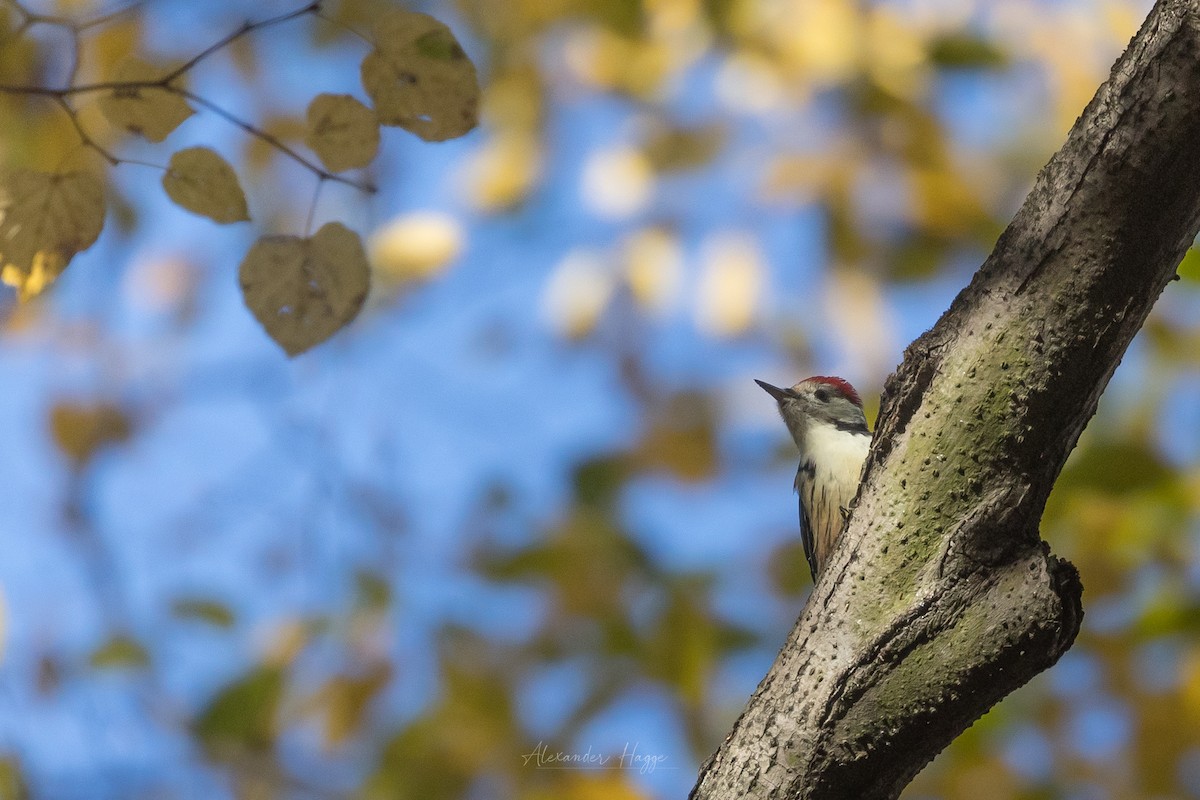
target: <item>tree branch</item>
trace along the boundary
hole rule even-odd
[[[910,346],[898,371],[889,379],[859,498],[842,540],[778,658],[725,741],[702,769],[691,798],[893,798],[930,759],[995,703],[1056,661],[1073,641],[1081,622],[1081,587],[1074,567],[1054,557],[1037,533],[1046,498],[1119,360],[1200,229],[1200,9],[1194,0],[1160,0],[1049,164],[985,263],[936,325]]]
[[[319,14],[323,0],[315,0],[304,7],[266,19],[255,22],[246,21],[240,28],[214,43],[186,62],[165,75],[161,80],[164,86],[189,71],[203,60],[227,46],[243,36],[260,29],[282,23],[309,14]]]

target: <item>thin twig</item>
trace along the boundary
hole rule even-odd
[[[319,13],[321,8],[322,0],[314,0],[304,7],[281,15],[256,22],[246,22],[237,30],[211,45],[194,57],[166,75],[162,80],[164,84],[168,83],[191,69],[197,64],[209,56],[232,43],[241,37],[256,30],[291,20],[307,14]]]
[[[81,60],[81,45],[80,34],[78,30],[74,28],[68,28],[72,43],[70,61],[70,68],[67,72],[67,80],[68,84],[73,84],[78,76]]]
[[[83,32],[91,28],[105,24],[121,16],[131,12],[146,4],[147,0],[136,0],[123,7],[96,17],[87,21],[76,23],[74,27],[78,32]]]
[[[70,105],[64,96],[55,97],[56,102],[66,113],[81,140],[83,145],[92,149],[108,161],[111,166],[116,166],[123,162],[94,140],[86,131],[79,122],[76,111]]]
[[[374,194],[377,190],[373,183],[351,179],[331,172],[297,152],[277,137],[241,118],[206,98],[178,86],[174,82],[206,58],[251,32],[310,14],[321,16],[322,0],[312,0],[303,7],[290,12],[256,22],[246,22],[238,29],[203,50],[185,63],[154,80],[122,81],[106,81],[82,85],[70,85],[59,88],[29,85],[0,85],[0,93],[48,97],[53,99],[67,114],[85,146],[92,148],[114,166],[124,162],[101,146],[84,130],[68,100],[70,96],[103,91],[131,91],[141,89],[159,89],[188,100],[213,112],[249,134],[267,143],[316,175],[322,186],[325,181],[336,181],[367,194]],[[78,46],[79,32],[85,28],[100,24],[144,4],[145,0],[136,0],[126,7],[84,23],[74,23],[58,18],[43,17],[29,11],[17,0],[0,0],[12,6],[23,18],[22,30],[37,21],[61,25],[69,28]],[[320,189],[320,185],[309,213],[310,227]]]
[[[326,15],[323,11],[316,12],[317,17],[334,26],[342,29],[360,39],[367,44],[374,47],[375,43],[368,37],[349,25]]]
[[[352,187],[367,194],[373,194],[378,190],[372,183],[354,180],[328,171],[301,155],[275,136],[241,119],[231,112],[201,96],[187,90],[170,87],[169,90],[217,114],[249,134],[269,144],[309,170],[323,180],[335,181]]]
[[[20,85],[0,84],[0,92],[15,94],[61,97],[100,91],[149,89],[154,88],[171,90],[167,79],[160,78],[152,80],[111,81],[57,88],[32,85]]]
[[[305,236],[311,236],[313,223],[321,192],[325,184],[325,178],[320,178],[315,189],[312,201],[310,205],[306,220],[305,231]]]

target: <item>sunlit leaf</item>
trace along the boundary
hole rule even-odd
[[[631,148],[622,147],[597,151],[589,155],[583,169],[581,192],[585,203],[594,213],[605,218],[618,219],[633,216],[644,210],[652,198],[656,184],[654,173],[649,160],[641,151]]]
[[[330,221],[312,237],[271,236],[258,239],[240,265],[240,282],[246,304],[273,339],[292,357],[326,340],[352,320],[360,311],[369,289],[370,271],[360,237],[339,223]]]
[[[36,296],[57,277],[77,253],[91,246],[102,231],[105,215],[104,190],[99,180],[88,172],[54,174],[18,169],[0,170],[0,262],[3,282],[17,288],[22,300]]]
[[[543,157],[540,143],[532,133],[506,133],[490,139],[468,159],[465,169],[471,184],[471,198],[475,206],[486,211],[496,211],[509,209],[524,200],[536,184],[542,173]]]
[[[206,746],[220,752],[232,749],[255,751],[269,751],[274,747],[279,725],[279,712],[285,689],[285,674],[281,666],[263,665],[222,689],[199,714],[193,725],[194,732]]]
[[[89,662],[94,669],[115,669],[136,668],[146,666],[149,662],[149,655],[145,649],[138,641],[127,635],[115,635],[94,651],[90,657]]]
[[[56,445],[75,465],[81,466],[89,462],[94,455],[105,446],[126,441],[133,432],[133,422],[121,407],[106,403],[89,404],[65,402],[58,402],[50,410],[50,430]]]
[[[465,233],[462,225],[457,218],[443,213],[426,211],[409,213],[391,220],[372,235],[369,242],[370,262],[381,274],[394,281],[401,282],[428,280],[442,271],[458,257],[464,245]]]
[[[333,172],[364,167],[375,158],[380,141],[379,124],[373,112],[350,95],[319,94],[310,104],[307,111],[307,124],[306,143],[320,158],[326,168]]]
[[[546,791],[532,793],[527,800],[649,800],[652,796],[632,777],[644,767],[649,772],[650,759],[661,757],[661,753],[647,753],[644,744],[642,750],[636,751],[631,747],[631,752],[627,757],[629,762],[620,769],[593,771],[575,770],[565,774]],[[676,768],[669,762],[661,764],[655,761],[656,768]],[[615,764],[623,753],[619,752],[614,754],[607,754]],[[642,760],[634,761],[639,756]]]
[[[640,307],[653,314],[664,315],[675,307],[683,286],[685,256],[679,237],[673,232],[660,227],[652,227],[637,231],[624,242],[623,251],[626,283],[634,300]]]
[[[172,603],[172,613],[177,617],[206,623],[221,628],[227,628],[232,627],[235,621],[234,613],[226,604],[213,600],[201,598],[181,598]]]
[[[542,300],[543,313],[554,328],[570,338],[582,338],[594,329],[612,297],[616,287],[615,275],[603,257],[596,253],[582,249],[570,252],[554,268],[543,289]]]
[[[757,241],[745,234],[723,234],[709,239],[704,248],[696,304],[696,321],[701,330],[715,336],[734,336],[746,333],[756,320],[767,268]]]
[[[162,181],[164,190],[175,203],[188,210],[223,224],[250,220],[246,200],[234,169],[219,155],[208,147],[191,147],[174,153]]]
[[[449,29],[442,23],[426,15],[393,8],[383,13],[375,27],[376,49],[364,58],[361,68],[363,86],[372,99],[380,122],[406,128],[429,142],[459,137],[471,130],[478,122],[479,86],[475,68]]]
[[[144,137],[153,142],[161,142],[194,112],[182,97],[164,88],[150,87],[116,88],[101,95],[98,101],[102,113],[115,126]],[[129,83],[159,80],[163,75],[162,69],[134,57],[129,57],[118,66],[112,81]]]

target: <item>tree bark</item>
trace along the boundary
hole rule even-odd
[[[1035,185],[988,259],[934,327],[910,345],[898,370],[888,381],[870,456],[849,525],[782,651],[720,748],[703,767],[690,798],[893,798],[944,747],[1000,699],[1055,662],[1071,645],[1081,624],[1081,585],[1075,567],[1053,556],[1037,532],[1046,497],[1120,359],[1200,229],[1200,3],[1160,0]]]

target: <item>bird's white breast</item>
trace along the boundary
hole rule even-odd
[[[817,570],[821,569],[841,532],[844,520],[841,511],[850,504],[858,488],[862,466],[870,447],[871,436],[840,430],[829,424],[811,424],[807,432],[804,451],[801,455],[801,468],[797,475],[796,488],[807,511]],[[805,465],[812,465],[806,476]]]

